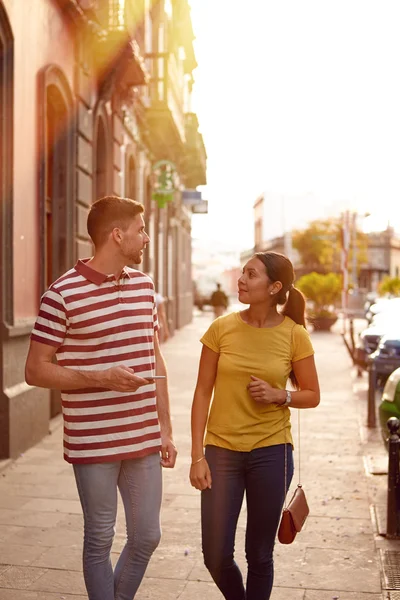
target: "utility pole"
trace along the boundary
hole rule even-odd
[[[349,212],[347,209],[342,215],[342,229],[341,227],[342,237],[341,265],[343,281],[342,288],[342,299],[343,321],[343,334],[347,333],[346,332],[346,322],[348,310],[348,257],[350,237],[349,234]]]
[[[352,280],[354,297],[358,295],[358,286],[357,263],[357,215],[358,217],[356,210],[352,214],[352,274]]]

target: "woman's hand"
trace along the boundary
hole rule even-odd
[[[212,479],[210,470],[205,456],[202,460],[192,465],[191,465],[189,478],[192,486],[198,490],[211,489]]]
[[[247,387],[249,393],[253,400],[266,404],[282,404],[285,400],[285,391],[274,388],[267,382],[252,375],[251,380]]]

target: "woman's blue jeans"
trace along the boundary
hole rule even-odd
[[[89,600],[133,600],[141,582],[152,554],[159,543],[161,534],[160,523],[160,513],[162,490],[162,478],[159,452],[144,457],[114,462],[90,464],[77,464],[73,466],[84,517],[83,573]],[[127,541],[113,572],[110,556],[115,530],[118,496],[117,489],[119,489],[124,506],[126,521]]]
[[[212,476],[212,488],[203,490],[201,500],[202,526],[202,539],[204,562],[215,582],[226,600],[269,600],[273,584],[273,550],[285,495],[285,444],[260,448],[247,452],[234,451],[214,446],[207,446],[205,452]],[[245,549],[248,569],[246,588],[239,568],[234,559],[234,549],[237,524],[243,501],[246,492],[247,519]],[[287,484],[289,487],[293,474],[293,463],[292,446],[287,443]]]

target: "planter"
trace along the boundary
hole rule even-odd
[[[310,321],[313,327],[314,331],[330,331],[331,327],[335,324],[338,319],[339,318],[335,315],[331,316],[324,316],[318,317],[318,316],[310,318]]]

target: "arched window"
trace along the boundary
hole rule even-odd
[[[40,166],[39,189],[41,225],[42,263],[41,288],[43,292],[58,277],[73,265],[74,209],[73,186],[73,135],[75,127],[73,112],[73,100],[67,80],[58,67],[49,66],[40,73],[40,89],[42,101],[38,103],[41,110],[39,118],[40,124]]]
[[[111,163],[110,140],[110,134],[107,115],[104,106],[98,107],[97,114],[95,118],[94,145],[94,179],[93,192],[94,196],[93,201],[105,196],[110,193],[111,189],[110,182],[110,167]]]
[[[74,169],[74,156],[73,145],[75,126],[72,94],[67,79],[58,67],[51,65],[39,72],[39,188],[41,260],[40,287],[42,293],[57,278],[73,266],[74,258],[73,244],[74,236],[74,198],[73,191]],[[61,412],[61,399],[59,390],[51,390],[50,416],[54,417]]]
[[[13,323],[13,233],[13,195],[12,190],[13,154],[13,36],[6,12],[0,2],[0,204],[0,270],[1,274],[0,285],[0,310],[1,320],[9,325]]]

